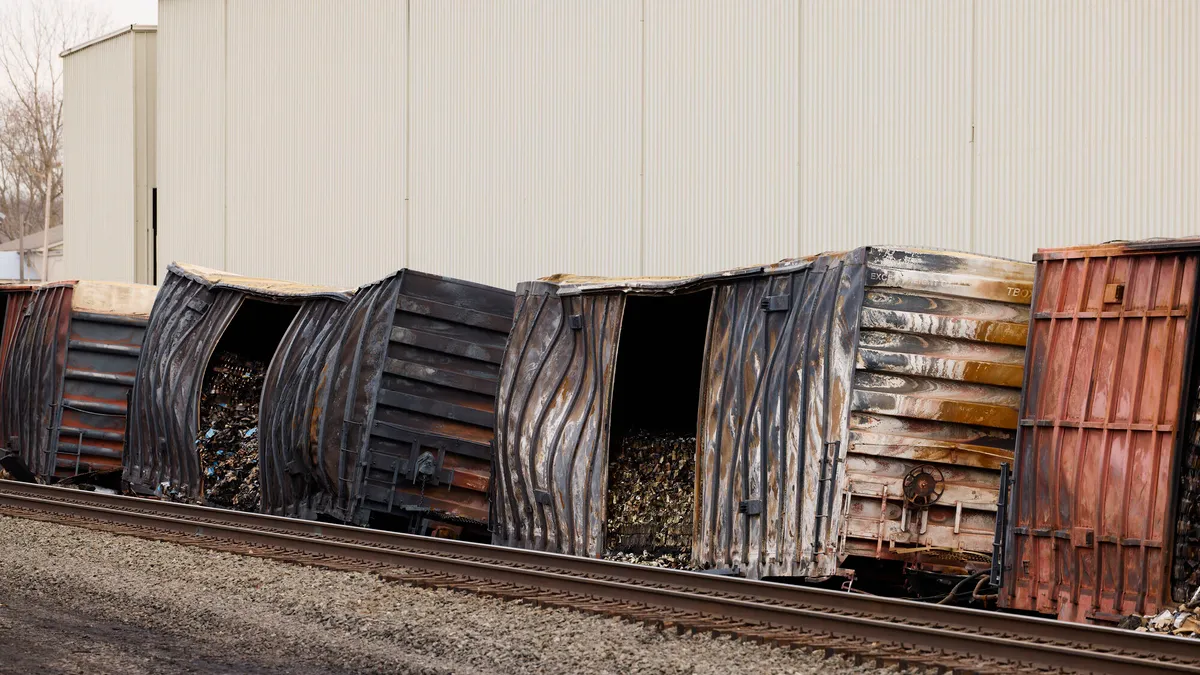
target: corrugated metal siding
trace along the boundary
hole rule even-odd
[[[554,285],[535,283],[519,286],[514,324],[501,368],[498,395],[494,490],[493,543],[597,557],[604,553],[610,403],[625,296],[617,293],[558,298]],[[582,331],[568,327],[571,316],[580,316]]]
[[[1200,212],[1200,137],[1189,124],[1200,115],[1200,47],[1188,37],[1200,30],[1200,9],[1188,2],[1103,0],[874,3],[865,1],[648,3],[632,0],[567,5],[537,0],[416,0],[397,6],[311,0],[276,11],[279,2],[163,0],[159,267],[176,258],[315,281],[361,282],[350,261],[372,276],[401,264],[503,286],[563,269],[608,275],[674,273],[856,246],[865,241],[960,248],[1026,259],[1038,244],[1182,233]],[[229,54],[245,66],[226,70],[225,6],[231,11]],[[230,242],[224,242],[226,185],[230,191]],[[301,222],[301,236],[285,228]]]
[[[141,491],[155,491],[163,482],[188,499],[198,499],[202,488],[199,457],[196,447],[200,396],[209,361],[221,338],[247,297],[298,305],[300,318],[327,315],[305,306],[311,304],[343,304],[347,299],[345,295],[332,291],[288,292],[284,283],[276,293],[261,284],[258,291],[235,286],[235,277],[215,281],[172,264],[157,296],[147,329],[130,402],[131,422],[123,467],[124,479]]]
[[[290,349],[278,357],[279,375],[291,384],[263,395],[264,424],[268,430],[260,453],[281,489],[264,490],[264,509],[282,513],[318,512],[364,523],[375,512],[472,524],[482,528],[488,520],[489,471],[499,365],[514,310],[511,292],[404,269],[393,276],[360,290],[350,304],[305,348]],[[291,479],[278,470],[292,464]]]
[[[137,119],[135,93],[135,33],[129,32],[70,54],[64,60],[63,126],[65,135],[63,164],[64,216],[64,271],[76,277],[123,281],[139,281],[136,274],[137,246],[135,235],[137,188]]]
[[[157,185],[157,33],[149,31],[134,32],[134,108],[136,117],[135,132],[135,190],[134,195],[136,248],[133,281],[140,283],[151,284],[155,281],[154,189]],[[78,275],[85,278],[99,278],[89,275]]]
[[[644,234],[640,275],[693,274],[751,264],[797,254],[801,249],[798,229],[800,150],[800,4],[791,0],[706,0],[689,2],[645,2],[644,69]]]
[[[1041,251],[1029,359],[1018,442],[1012,512],[1001,605],[1052,614],[1066,620],[1118,621],[1124,615],[1154,613],[1186,600],[1196,584],[1195,502],[1195,453],[1196,425],[1180,418],[1195,401],[1195,297],[1199,262],[1196,240],[1181,242],[1150,242],[1159,252],[1134,250],[1136,245]]]
[[[955,0],[933,0],[911,3],[878,3],[867,0],[815,0],[802,3],[800,21],[800,138],[799,207],[800,249],[806,251],[840,250],[875,241],[892,244],[971,250],[971,198],[972,4]]]
[[[244,274],[343,286],[365,283],[391,272],[406,261],[407,6],[392,0],[360,0],[350,3],[327,0],[229,0],[227,21],[226,140],[227,165],[226,186],[228,236],[224,268]]]
[[[518,281],[570,268],[581,273],[638,274],[640,265],[641,48],[640,0],[613,0],[601,3],[564,3],[551,0],[511,0],[483,3],[466,0],[414,0],[411,4],[411,92],[409,197],[410,231],[408,266],[512,289]]]
[[[1033,0],[978,0],[976,24],[976,248],[983,252],[1027,259],[1036,246],[1058,246],[1110,240],[1193,234],[1200,215],[1200,137],[1196,125],[1200,112],[1200,10],[1196,3],[1153,0],[1137,3],[1083,0],[1046,3]]]
[[[159,3],[158,25],[157,170],[158,200],[157,279],[164,280],[169,262],[180,260],[216,268],[226,268],[225,250],[226,170],[226,94],[225,0],[164,0]],[[306,100],[294,105],[310,105]]]

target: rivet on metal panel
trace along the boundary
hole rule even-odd
[[[790,296],[786,295],[765,296],[761,301],[761,307],[763,311],[768,312],[785,311],[789,309],[790,305]]]
[[[742,500],[738,506],[738,513],[744,514],[748,516],[759,516],[762,512],[762,500]]]
[[[583,329],[583,318],[581,314],[573,314],[569,316],[569,325],[571,329],[577,331]]]
[[[1104,292],[1104,303],[1107,304],[1119,303],[1123,302],[1123,297],[1125,288],[1125,284],[1115,284],[1106,284]]]

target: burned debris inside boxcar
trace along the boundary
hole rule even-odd
[[[202,474],[204,501],[210,505],[246,511],[258,511],[260,499],[259,470],[259,406],[267,365],[297,312],[296,305],[271,303],[247,299],[243,303],[218,344],[205,373],[199,408],[199,432],[196,442]]]
[[[605,541],[606,557],[673,567],[689,565],[695,505],[696,413],[699,403],[705,336],[712,293],[704,292],[658,297],[630,297],[626,302],[614,381],[612,431],[608,464],[608,488]]]
[[[246,511],[257,511],[259,506],[258,447],[258,418],[259,400],[266,367],[262,361],[242,359],[231,352],[223,352],[216,355],[206,377],[200,405],[200,432],[197,443],[205,484],[204,500],[210,505]]]

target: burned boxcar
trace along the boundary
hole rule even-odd
[[[285,335],[289,336],[289,348],[302,347],[305,340],[313,339],[350,299],[349,292],[276,280],[251,278],[190,265],[171,264],[150,317],[130,404],[131,420],[123,477],[129,488],[138,493],[255,511],[259,508],[258,450],[259,404],[271,364]]]
[[[1197,268],[1200,263],[1200,238],[1127,242],[1039,251],[1028,362],[1018,436],[1012,504],[1000,600],[1000,606],[1053,615],[1068,621],[1115,622],[1128,615],[1154,613],[1187,600],[1200,584],[1200,381],[1197,375]]]
[[[513,292],[405,269],[357,291],[353,300],[312,338],[299,339],[301,327],[294,325],[270,370],[263,396],[261,464],[263,509],[274,514],[315,517],[442,536],[487,537],[488,501],[495,397],[502,355],[513,317]]]
[[[516,319],[502,368],[498,404],[495,543],[599,557],[627,544],[684,548],[695,566],[751,576],[825,577],[859,566],[973,571],[986,569],[991,560],[1002,464],[1012,460],[1033,274],[1028,263],[950,252],[872,247],[699,277],[619,280],[555,277],[518,286]],[[624,466],[612,476],[611,461],[643,466],[643,489],[625,490],[621,503],[610,500],[614,479],[629,480]],[[670,524],[629,513],[631,502],[670,515]],[[695,445],[681,470],[673,450],[683,438]],[[629,456],[648,450],[663,458],[647,462]],[[666,497],[650,497],[658,483],[668,484]],[[692,476],[691,490],[681,490],[682,476]],[[620,528],[608,521],[619,512]]]
[[[8,447],[35,476],[52,481],[86,474],[120,471],[129,394],[141,352],[144,331],[157,288],[148,285],[87,281],[68,281],[43,285],[25,296],[9,296],[5,338],[14,311],[20,313],[10,343],[6,346],[0,395],[0,416]]]

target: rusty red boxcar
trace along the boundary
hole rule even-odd
[[[1015,467],[1015,480],[1000,602],[1006,608],[1039,612],[1072,621],[1113,622],[1126,615],[1151,613],[1184,600],[1200,583],[1200,464],[1195,347],[1197,324],[1196,299],[1200,238],[1115,243],[1038,251],[1036,287]]]

